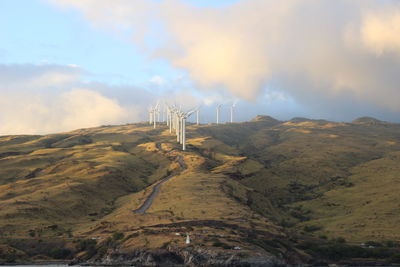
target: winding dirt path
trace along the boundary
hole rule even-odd
[[[179,174],[178,172],[177,174],[171,175],[163,179],[154,186],[152,191],[151,193],[140,207],[140,208],[133,211],[135,213],[140,214],[144,214],[151,206],[155,197],[159,194],[161,187],[161,185],[175,176]],[[182,156],[178,155],[177,161],[179,164],[181,169],[183,170],[187,168]],[[159,150],[163,152],[160,143],[155,144]]]

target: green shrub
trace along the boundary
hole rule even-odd
[[[119,232],[114,232],[113,235],[112,239],[115,240],[120,240],[124,238],[124,234]]]
[[[384,259],[389,258],[393,256],[394,252],[393,250],[381,247],[377,247],[379,248],[367,248],[366,251],[367,256],[365,257],[372,258],[377,258]]]
[[[384,245],[387,247],[393,248],[397,247],[400,247],[400,244],[397,242],[390,240],[386,241],[385,240]]]
[[[347,243],[346,242],[346,240],[344,238],[340,237],[337,238],[332,240],[336,243],[341,244]]]
[[[48,257],[49,256],[55,259],[65,259],[69,257],[72,254],[70,250],[65,248],[54,248],[48,253]]]
[[[3,256],[4,258],[7,263],[15,263],[16,259],[18,258],[16,254],[14,253],[10,253],[12,254],[7,254]]]
[[[91,251],[95,250],[96,244],[97,244],[96,240],[90,239],[82,239],[77,241],[76,248],[78,252],[83,251]]]
[[[212,245],[215,247],[220,247],[226,249],[231,249],[231,246],[228,245],[224,243],[219,241],[214,241]]]
[[[292,227],[296,224],[293,222],[287,221],[283,219],[280,223],[281,226],[290,228],[291,227]]]
[[[73,230],[69,228],[69,230],[68,228],[65,232],[69,238],[73,237],[72,231]]]
[[[365,249],[357,246],[351,246],[344,244],[339,243],[329,244],[319,244],[311,242],[306,242],[302,244],[301,243],[300,248],[305,250],[308,253],[316,257],[319,257],[331,260],[339,260],[351,258],[365,258],[367,253],[366,253]]]
[[[313,225],[307,225],[305,226],[304,227],[304,231],[307,232],[313,232],[317,231],[321,229],[321,227]]]
[[[159,248],[163,249],[167,249],[168,247],[171,243],[170,241],[166,241],[168,242],[164,242],[162,246]]]
[[[382,247],[382,244],[378,242],[374,241],[368,241],[364,243],[366,244],[364,245],[369,246],[378,247]]]
[[[392,255],[390,258],[390,262],[393,263],[400,263],[400,253],[399,253]]]
[[[354,258],[362,258],[385,259],[390,258],[391,260],[394,256],[394,250],[381,247],[379,248],[365,248],[358,246],[349,245],[342,243],[338,242],[334,239],[335,243],[324,244],[311,242],[306,242],[302,243],[299,247],[315,257],[332,260],[340,260]]]

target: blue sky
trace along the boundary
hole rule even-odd
[[[164,73],[168,75],[174,75],[174,71],[169,68],[166,63],[160,60],[156,62],[147,60],[145,56],[123,36],[113,35],[94,28],[84,21],[81,15],[73,10],[61,10],[40,0],[1,0],[0,5],[1,14],[0,21],[0,40],[2,52],[1,62],[9,64],[19,63],[17,64],[32,63],[37,64],[46,63],[66,65],[73,64],[80,66],[93,75],[87,78],[116,84],[135,83],[142,84],[158,73]]]
[[[131,43],[128,35],[111,34],[96,28],[87,23],[79,12],[71,9],[63,10],[53,6],[42,0],[1,0],[0,5],[0,38],[1,50],[0,59],[2,63],[11,64],[16,64],[32,63],[37,64],[46,63],[66,65],[73,64],[80,66],[93,75],[90,79],[116,84],[146,84],[153,76],[161,74],[172,79],[182,75],[182,71],[173,69],[167,61],[151,59]],[[187,2],[199,7],[220,6],[228,5],[238,1],[226,0],[213,1],[209,0],[192,0]]]
[[[227,110],[232,101],[239,100],[237,120],[247,120],[259,114],[268,114],[283,120],[299,116],[348,122],[359,116],[374,116],[384,120],[399,121],[400,109],[395,101],[399,96],[400,44],[397,18],[400,8],[391,1],[368,2],[355,1],[351,4],[344,0],[331,3],[293,1],[251,0],[206,0],[140,0],[133,2],[121,0],[110,1],[70,0],[0,0],[0,92],[3,96],[0,120],[0,133],[38,133],[45,127],[48,132],[93,126],[97,123],[122,123],[145,120],[148,106],[161,99],[182,103],[187,108],[198,105],[203,105],[203,122],[212,122],[214,118],[214,106],[222,102]],[[67,106],[53,104],[66,102],[83,110],[89,105],[102,105],[97,108],[98,114],[75,119]],[[135,32],[144,32],[145,42],[138,40]],[[20,108],[6,104],[11,100],[21,104]],[[103,121],[105,113],[114,114]],[[306,15],[311,12],[316,15],[312,18]],[[386,37],[379,34],[385,29]],[[54,118],[54,125],[47,124]]]

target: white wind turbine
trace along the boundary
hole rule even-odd
[[[193,110],[196,112],[196,125],[197,125],[201,124],[199,123],[200,121],[200,117],[199,114],[200,116],[200,111],[201,105],[198,105],[200,106],[196,106],[198,107]]]
[[[151,125],[152,124],[153,116],[153,110],[151,105],[149,108],[149,124]]]
[[[161,122],[160,117],[160,109],[158,105],[157,106],[157,112],[156,110],[157,114],[157,121],[160,122]]]
[[[175,117],[174,119],[175,123],[175,127],[177,138],[177,142],[180,143],[181,143],[181,124],[180,113],[181,113],[180,109],[176,108],[175,109],[175,113],[174,111]]]
[[[170,128],[170,132],[171,134],[173,129],[174,131],[176,128],[175,111],[174,107],[170,107],[169,105],[169,120]]]
[[[236,106],[237,102],[236,101],[231,105],[230,110],[230,118],[232,124],[233,122],[234,109]]]
[[[163,122],[165,122],[165,106],[163,105],[162,109],[161,107],[161,111],[162,117],[161,115],[162,121]]]
[[[219,124],[219,117],[220,109],[222,105],[223,104],[219,104],[218,106],[217,104],[216,111],[216,123]]]
[[[193,111],[185,112],[180,112],[180,116],[179,116],[181,120],[181,138],[182,150],[185,151],[186,149],[186,121],[188,117],[196,111],[197,110],[191,110]]]
[[[153,127],[156,128],[157,120],[156,116],[157,116],[158,109],[159,103],[157,103],[155,107],[152,109],[153,119]]]
[[[180,112],[178,108],[174,105],[171,106],[167,105],[168,112],[168,116],[169,120],[168,122],[170,130],[170,133],[172,133],[172,130],[175,130],[175,133],[177,137],[177,142],[180,142],[181,138],[180,135],[180,131],[179,112]]]
[[[175,105],[171,106],[167,104],[167,124],[169,124],[170,132],[171,134],[174,129],[177,137],[177,142],[182,145],[182,149],[186,151],[186,122],[188,117],[198,110],[198,108],[187,112],[183,112],[179,106],[179,108]]]
[[[171,111],[169,106],[167,104],[166,106],[166,123],[168,127],[169,125],[170,133],[172,132],[172,127],[170,121]]]

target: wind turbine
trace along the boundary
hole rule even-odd
[[[186,122],[188,117],[195,112],[198,111],[199,108],[186,112],[183,112],[179,106],[179,108],[175,105],[169,106],[167,103],[167,123],[169,124],[170,132],[171,134],[173,129],[174,129],[177,137],[177,142],[182,145],[182,150],[186,150]]]
[[[191,110],[193,111],[186,112],[182,112],[180,113],[181,125],[182,125],[181,127],[182,135],[181,133],[182,145],[182,150],[185,151],[186,149],[186,121],[188,117],[196,111],[197,110]]]
[[[174,119],[175,115],[174,112],[173,107],[169,107],[168,105],[169,111],[169,119],[170,133],[172,133],[172,129],[175,129],[175,123]]]
[[[149,123],[151,126],[153,117],[152,111],[153,113],[152,108],[152,106],[150,106],[149,109]]]
[[[161,107],[160,109],[161,115],[160,122],[164,122],[165,121],[164,108],[165,107]]]
[[[181,123],[180,114],[180,110],[176,109],[175,110],[175,126],[177,138],[177,142],[180,143],[181,143]]]
[[[169,126],[170,133],[172,133],[172,119],[171,121],[172,113],[172,109],[167,103],[166,106],[166,120],[167,126]]]
[[[159,103],[157,103],[155,107],[152,109],[153,119],[154,124],[153,127],[156,128],[156,124],[157,120],[156,115],[157,115]]]
[[[217,104],[216,111],[216,115],[217,115],[216,119],[216,123],[219,124],[219,117],[220,109],[222,105],[223,104],[219,104],[218,106]]]
[[[237,102],[236,101],[231,105],[230,109],[231,123],[233,123],[233,117],[234,109],[236,106]]]
[[[196,112],[196,125],[199,125],[200,118],[199,113],[200,115],[200,109],[201,105],[198,105],[200,106],[196,106],[198,107],[193,110]]]

